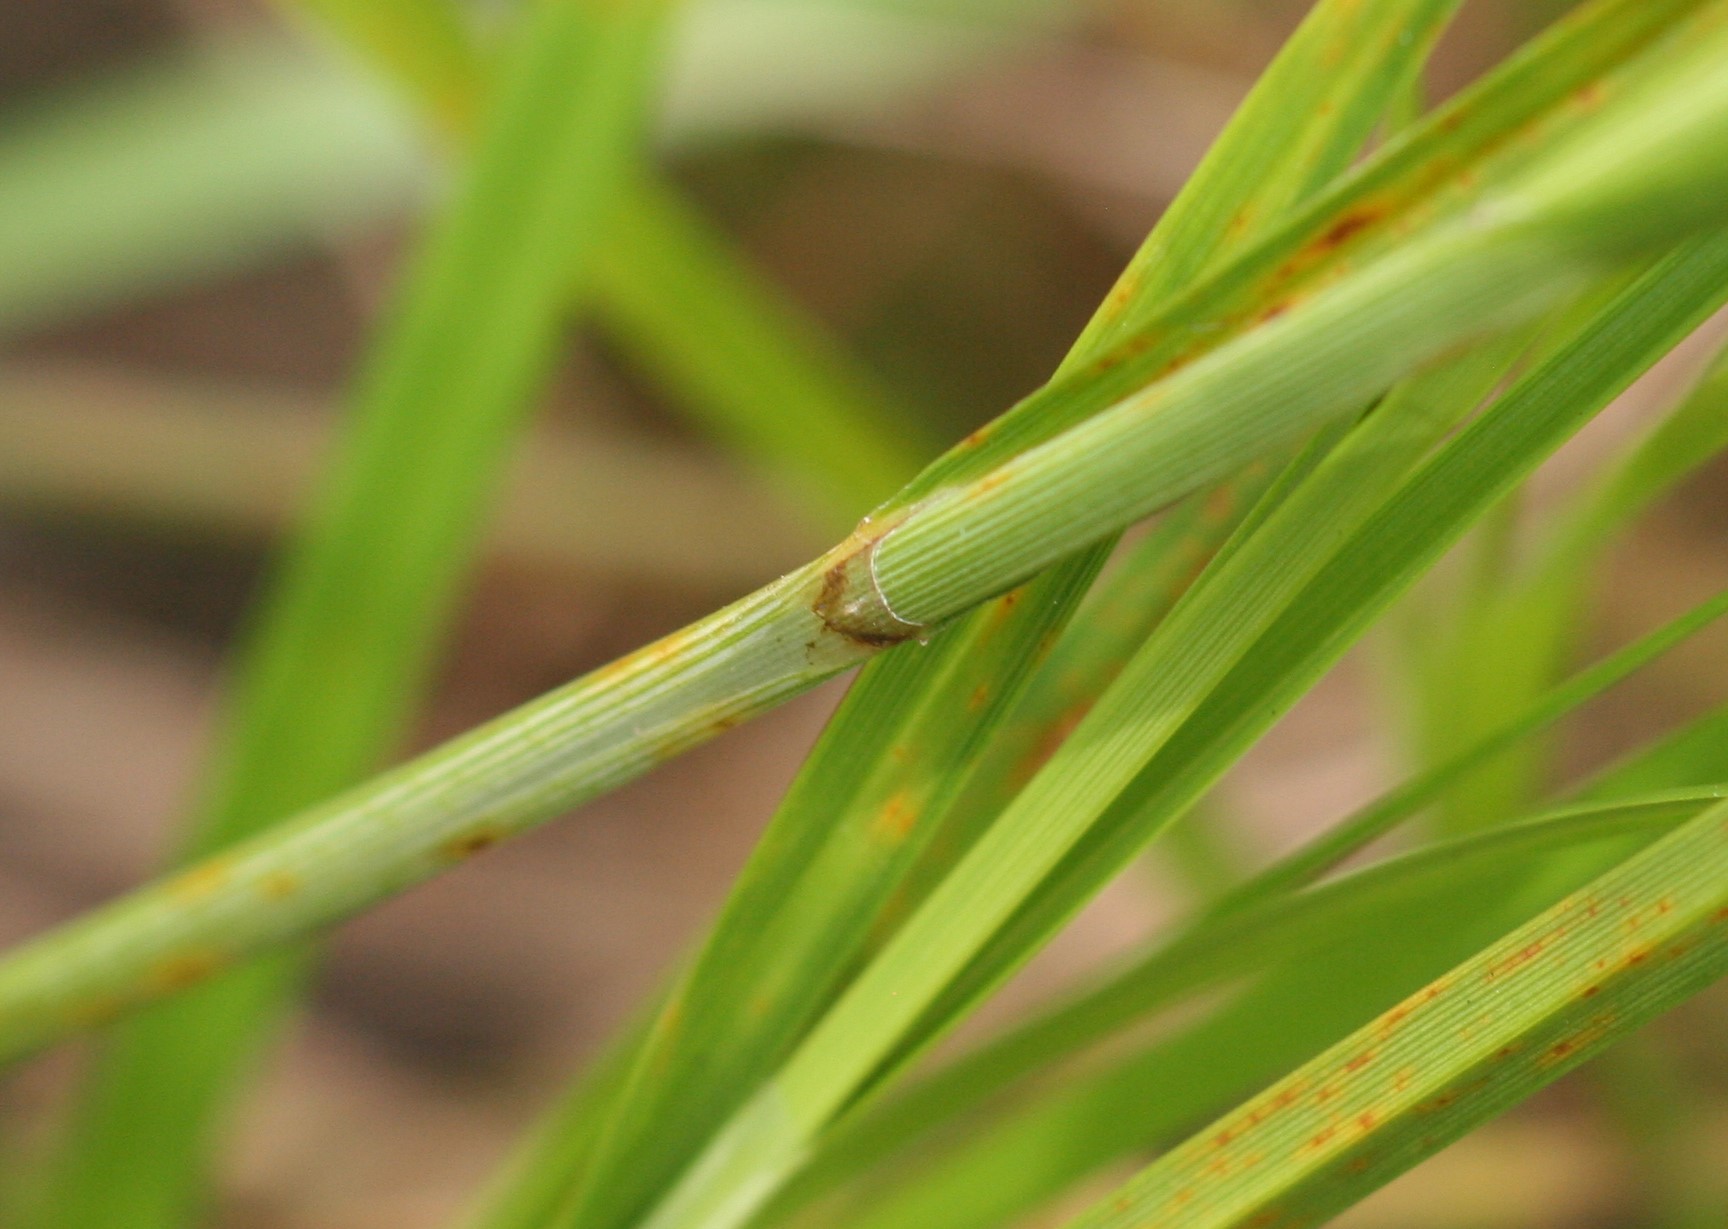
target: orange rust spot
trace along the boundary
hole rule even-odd
[[[1343,1068],[1346,1073],[1353,1073],[1358,1072],[1372,1064],[1378,1055],[1376,1051],[1367,1051],[1346,1061]]]
[[[1229,486],[1219,486],[1212,491],[1205,501],[1202,513],[1203,519],[1213,525],[1222,524],[1230,518],[1236,506],[1237,498],[1235,490]]]
[[[1317,1150],[1324,1148],[1337,1134],[1336,1126],[1328,1125],[1311,1137],[1305,1145],[1308,1149]]]
[[[1136,294],[1141,278],[1139,269],[1132,266],[1125,270],[1106,296],[1104,307],[1108,313],[1119,314],[1128,306]]]
[[[1549,941],[1548,936],[1532,942],[1510,956],[1490,967],[1485,974],[1486,979],[1491,981],[1516,971],[1520,967],[1537,959],[1547,948]]]
[[[1636,967],[1648,961],[1652,954],[1652,949],[1646,947],[1637,949],[1628,954],[1625,961],[1627,967]]]
[[[977,448],[989,438],[990,430],[987,426],[973,431],[963,438],[956,447],[968,450]]]
[[[216,953],[206,950],[195,950],[181,953],[167,958],[157,964],[148,976],[152,988],[160,992],[169,993],[187,988],[208,978],[221,966],[222,960]]]
[[[1029,781],[1057,751],[1085,716],[1092,706],[1092,701],[1088,699],[1075,704],[1058,720],[1049,726],[1038,740],[1014,767],[1014,782],[1020,784]]]
[[[1600,993],[1602,988],[1599,984],[1592,984],[1583,990],[1580,997],[1584,999],[1588,999],[1594,997]]]
[[[903,841],[912,831],[918,817],[918,809],[909,791],[901,790],[891,796],[878,814],[873,825],[875,832],[893,842]]]
[[[495,828],[488,826],[455,836],[444,842],[439,848],[439,854],[446,861],[453,863],[463,861],[499,843],[503,838],[503,834]]]
[[[285,900],[296,894],[302,885],[298,876],[286,871],[278,871],[265,876],[258,885],[259,895],[272,900]]]
[[[1353,1158],[1347,1165],[1347,1171],[1352,1174],[1360,1174],[1366,1171],[1370,1165],[1370,1159],[1365,1155],[1360,1155]]]
[[[1396,1031],[1411,1016],[1413,1008],[1406,1004],[1402,1004],[1391,1009],[1382,1016],[1379,1026],[1379,1031],[1382,1038]]]
[[[990,691],[988,684],[981,683],[970,694],[967,701],[968,710],[975,713],[981,711],[989,701]]]
[[[597,683],[606,682],[632,670],[640,659],[638,653],[632,653],[600,666],[591,672],[590,679]]]
[[[1273,304],[1262,311],[1256,318],[1256,323],[1263,324],[1277,319],[1288,313],[1293,303],[1287,299]]]
[[[693,638],[689,629],[682,629],[648,645],[638,651],[641,658],[647,661],[657,663],[683,656],[687,653]]]
[[[1378,210],[1357,210],[1346,214],[1335,222],[1313,242],[1319,251],[1334,251],[1380,220],[1382,213]]]
[[[1359,1114],[1356,1121],[1359,1128],[1364,1132],[1372,1131],[1379,1122],[1377,1114],[1371,1110],[1365,1110]]]
[[[197,900],[208,896],[226,883],[231,873],[232,859],[225,856],[217,856],[194,866],[172,879],[166,886],[166,892],[183,901]]]
[[[1575,91],[1574,96],[1579,106],[1587,110],[1599,106],[1604,97],[1604,90],[1601,81],[1592,81],[1584,84]]]
[[[1594,1017],[1574,1034],[1551,1045],[1539,1058],[1539,1063],[1545,1067],[1561,1063],[1574,1055],[1579,1055],[1597,1045],[1611,1035],[1618,1018],[1618,1012],[1604,1011]]]
[[[1402,1092],[1407,1090],[1414,1082],[1417,1073],[1415,1066],[1406,1066],[1400,1068],[1393,1077],[1393,1083],[1395,1091]]]

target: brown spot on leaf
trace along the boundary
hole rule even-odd
[[[873,827],[877,833],[895,844],[902,841],[909,835],[915,826],[918,816],[918,807],[909,791],[901,790],[891,796],[876,816]]]
[[[149,976],[152,989],[162,993],[171,993],[188,988],[207,979],[221,966],[221,958],[214,952],[207,950],[191,950],[165,958],[152,969]]]
[[[444,860],[454,863],[464,861],[497,844],[503,839],[503,833],[494,827],[484,826],[451,838],[439,846],[439,853]]]
[[[1360,233],[1374,225],[1382,216],[1380,211],[1364,209],[1347,213],[1332,224],[1315,242],[1316,248],[1322,251],[1335,251]]]

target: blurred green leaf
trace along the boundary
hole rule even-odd
[[[182,861],[210,855],[355,782],[398,746],[427,687],[506,456],[554,355],[565,296],[635,155],[664,7],[660,0],[618,5],[561,0],[536,7],[509,57],[493,114],[466,179],[418,252],[356,388],[354,415],[322,490],[256,620],[242,655],[197,823],[179,854]],[[303,952],[265,960],[119,1027],[103,1048],[79,1105],[44,1215],[52,1229],[173,1227],[191,1218],[222,1112],[237,1094],[240,1079],[300,978]]]

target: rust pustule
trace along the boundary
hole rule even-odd
[[[193,901],[208,896],[226,883],[230,875],[232,858],[219,856],[192,867],[170,881],[166,886],[166,890],[180,900]]]
[[[182,990],[205,980],[217,971],[223,961],[215,952],[195,950],[170,956],[155,966],[149,976],[154,989],[168,993]]]
[[[873,826],[878,833],[892,843],[903,841],[911,834],[917,822],[919,810],[909,790],[900,790],[890,797],[877,815]]]
[[[1336,221],[1314,241],[1316,249],[1322,251],[1335,251],[1361,232],[1369,228],[1377,222],[1382,214],[1376,210],[1361,210],[1347,213]]]

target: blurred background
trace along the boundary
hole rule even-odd
[[[442,186],[441,153],[404,104],[326,41],[245,0],[7,0],[0,10],[0,936],[13,942],[149,877],[186,802],[231,639],[304,488],[400,254]],[[680,19],[656,149],[666,174],[789,311],[807,314],[812,348],[847,382],[880,448],[846,483],[702,411],[701,378],[667,364],[630,320],[573,321],[556,387],[523,454],[417,746],[439,741],[742,594],[826,545],[918,463],[1032,389],[1052,370],[1112,279],[1306,5],[1296,0],[700,0]],[[312,1001],[235,1133],[218,1222],[240,1228],[416,1229],[449,1221],[532,1115],[659,978],[709,917],[839,692],[832,685],[341,929]],[[1332,820],[1421,759],[1421,720],[1386,681],[1384,644],[1354,654],[1242,765],[1208,806],[1209,848],[1136,868],[991,1009],[1000,1019],[1152,933],[1181,906],[1197,861],[1251,863]],[[1350,1225],[1468,1228],[1641,1225],[1639,1147],[1588,1072],[1432,1162],[1350,1215]],[[1728,573],[1728,469],[1718,464],[1656,510],[1610,558],[1572,639],[1583,656],[1622,642],[1717,588]],[[1678,652],[1566,726],[1546,773],[1576,772],[1722,700],[1728,642],[1716,635]],[[1718,993],[1661,1025],[1661,1043],[1699,1106],[1676,1165],[1705,1185],[1728,1172],[1728,1002]],[[1555,461],[1516,515],[1532,525],[1682,387],[1708,349],[1683,349]],[[1440,51],[1429,87],[1444,96],[1568,6],[1551,0],[1473,0]],[[0,1130],[15,1165],[41,1148],[79,1055],[67,1049],[0,1084]]]

